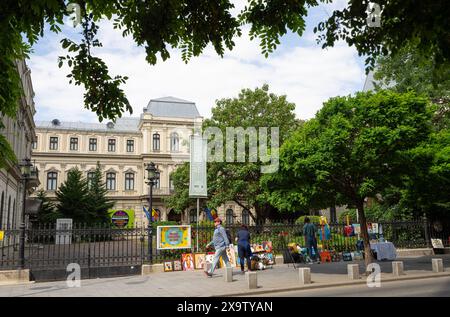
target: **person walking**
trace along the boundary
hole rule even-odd
[[[225,264],[228,268],[230,265],[226,251],[226,248],[232,243],[228,239],[226,231],[222,226],[222,220],[217,217],[214,221],[215,229],[212,241],[206,245],[207,249],[210,245],[214,245],[215,253],[212,265],[210,271],[205,271],[205,275],[211,278],[221,256]]]
[[[240,261],[241,268],[241,272],[244,273],[244,266],[245,260],[243,259],[246,259],[247,263],[248,271],[251,271],[251,258],[252,254],[250,244],[250,234],[246,225],[242,225],[240,230],[237,233],[236,240],[238,244],[238,254]]]
[[[303,233],[305,241],[306,248],[308,249],[308,254],[310,258],[314,261],[317,261],[318,264],[320,264],[320,260],[317,245],[317,229],[315,225],[311,223],[309,218],[305,216],[303,231]],[[313,249],[314,251],[314,256],[313,253]]]

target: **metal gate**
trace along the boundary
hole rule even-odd
[[[53,226],[48,225],[28,229],[26,236],[25,259],[25,268],[30,269],[31,279],[37,281],[46,281],[65,280],[72,271],[68,271],[68,265],[73,263],[79,265],[82,279],[131,275],[140,274],[142,265],[147,258],[148,250],[148,229],[144,228],[128,229],[119,229],[102,226],[95,227],[77,226],[69,230],[58,230]],[[0,269],[17,269],[20,265],[20,258],[18,245],[20,230],[10,230],[5,233],[2,249],[2,259],[0,265]]]

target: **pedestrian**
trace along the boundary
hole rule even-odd
[[[207,249],[210,245],[214,245],[215,253],[212,265],[210,271],[205,271],[205,273],[208,277],[212,277],[214,271],[219,260],[221,256],[227,267],[231,266],[230,265],[226,252],[226,248],[232,243],[228,240],[227,234],[225,230],[222,226],[222,220],[218,217],[214,219],[215,230],[212,241],[206,245]]]
[[[248,271],[251,271],[251,258],[252,254],[250,244],[250,234],[246,225],[242,225],[240,230],[237,233],[236,240],[238,244],[238,254],[240,261],[241,268],[241,272],[244,273],[244,266],[245,260],[246,258]]]
[[[315,225],[311,223],[309,218],[305,216],[303,231],[303,236],[304,234],[306,248],[308,249],[308,254],[310,258],[314,261],[317,261],[318,264],[320,264],[320,260],[318,251],[317,246],[317,229]]]

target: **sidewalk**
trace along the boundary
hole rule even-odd
[[[259,294],[263,295],[267,292],[293,290],[297,289],[327,287],[367,283],[365,277],[355,281],[348,279],[346,270],[342,273],[342,269],[348,264],[357,262],[339,262],[308,265],[311,269],[312,275],[312,284],[303,286],[299,284],[298,269],[294,269],[292,265],[282,264],[277,264],[273,268],[258,272],[258,289],[248,290],[245,275],[241,274],[239,269],[234,269],[233,282],[228,283],[224,281],[224,273],[222,269],[217,270],[213,278],[208,278],[200,271],[154,273],[150,275],[103,279],[81,280],[81,288],[68,288],[65,281],[42,283],[34,283],[19,285],[6,285],[0,286],[0,296],[4,297],[29,296],[40,296],[44,297],[61,296],[92,296],[109,297],[122,296],[141,297],[145,296],[164,297],[196,297],[219,296],[234,296],[254,294]],[[385,262],[382,266],[382,272],[381,283],[396,280],[427,278],[450,276],[450,269],[447,264],[450,257],[445,257],[445,273],[432,273],[431,268],[431,261],[422,257],[413,260],[423,265],[424,269],[416,270],[408,270],[408,263],[411,259],[397,259],[405,261],[405,275],[400,277],[394,277],[387,269],[391,262]],[[327,269],[335,271],[335,273],[315,273]],[[364,263],[359,262],[361,269]]]

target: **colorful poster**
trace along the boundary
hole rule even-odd
[[[226,250],[227,256],[231,266],[234,267],[236,267],[237,266],[236,255],[234,247],[232,248],[227,248]],[[220,261],[222,267],[224,267],[225,266],[223,260],[221,256]]]
[[[157,249],[163,250],[172,249],[180,249],[191,248],[191,225],[186,225],[182,226],[157,226]]]
[[[354,224],[352,225],[353,227],[354,233],[357,235],[361,234],[361,229],[360,224]]]
[[[108,212],[111,219],[111,224],[116,228],[123,228],[130,229],[134,228],[135,216],[134,210],[130,209],[128,210],[109,210]]]
[[[0,241],[3,241],[4,237],[4,231],[0,230]]]
[[[182,265],[183,271],[193,271],[194,269],[194,258],[192,253],[188,253],[186,254],[182,254]]]
[[[379,230],[378,227],[378,223],[372,223],[372,233],[377,234],[378,234]]]

